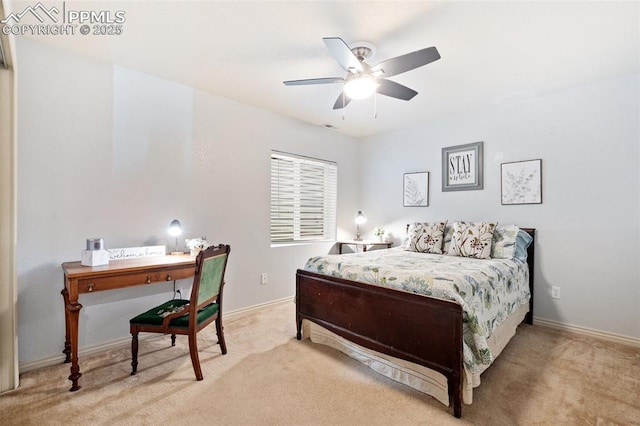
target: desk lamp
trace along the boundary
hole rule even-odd
[[[175,238],[175,248],[173,252],[170,253],[173,255],[180,255],[184,253],[178,251],[178,236],[181,235],[182,231],[180,222],[176,219],[174,219],[170,224],[169,230],[168,231],[169,235],[174,236]]]
[[[367,219],[366,218],[361,211],[358,211],[358,212],[355,218],[356,228],[356,236],[355,241],[359,241],[361,240],[360,235],[359,225],[362,224],[366,223]]]

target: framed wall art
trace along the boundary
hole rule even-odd
[[[442,148],[442,192],[468,190],[479,190],[483,189],[483,142],[478,142],[462,145]]]
[[[429,172],[416,172],[414,173],[405,173],[403,180],[403,207],[421,207],[428,206],[429,190]]]
[[[501,205],[507,205],[530,204],[541,204],[542,200],[541,159],[530,160],[506,163],[501,163]]]

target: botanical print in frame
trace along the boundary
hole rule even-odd
[[[469,144],[450,147],[442,148],[442,191],[479,190],[483,189],[483,141]]]
[[[429,172],[417,172],[413,173],[404,173],[403,194],[403,206],[408,207],[417,207],[428,206]]]
[[[541,167],[541,159],[523,161],[506,163],[501,164],[501,204],[506,205],[529,204],[542,204]]]

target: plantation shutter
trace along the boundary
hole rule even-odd
[[[271,152],[271,241],[275,243],[302,241],[321,241],[335,239],[336,221],[337,175],[337,167],[335,163],[326,161],[277,152]]]

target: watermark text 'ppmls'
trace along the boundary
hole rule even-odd
[[[126,21],[126,12],[122,10],[113,11],[109,10],[80,10],[71,8],[72,3],[62,2],[58,7],[54,6],[47,8],[40,2],[32,6],[28,6],[22,11],[18,13],[11,13],[1,20],[2,32],[7,35],[11,34],[16,35],[74,35],[78,33],[84,35],[119,35],[123,33],[123,25]]]

